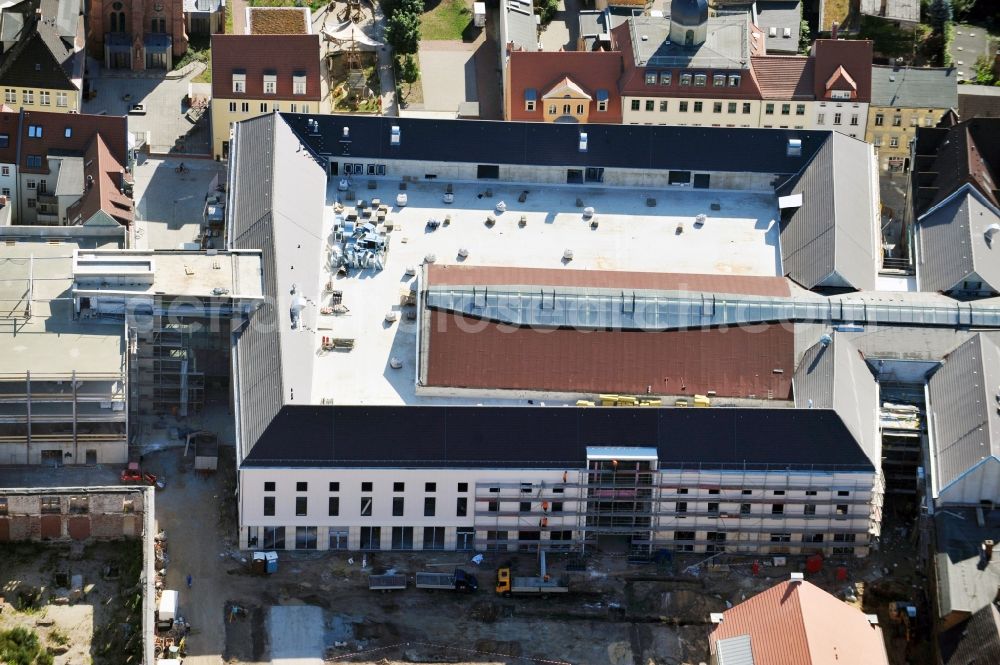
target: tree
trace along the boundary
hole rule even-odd
[[[401,55],[417,53],[420,33],[420,14],[408,11],[405,3],[399,7],[388,19],[386,29],[386,39],[396,54]]]
[[[975,78],[973,82],[980,85],[993,85],[997,84],[997,78],[994,73],[992,67],[992,62],[990,58],[986,56],[980,56],[975,63]]]
[[[409,85],[413,84],[419,79],[420,73],[416,60],[412,55],[407,54],[398,61],[399,80]]]
[[[953,17],[953,13],[952,0],[932,0],[928,9],[928,18],[930,23],[938,30],[942,30],[944,25],[952,21]]]
[[[809,23],[807,20],[803,19],[800,25],[799,52],[807,53],[810,49],[812,44],[812,38]]]

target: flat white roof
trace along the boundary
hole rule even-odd
[[[295,332],[295,345],[306,344],[313,375],[308,398],[311,403],[356,404],[521,404],[540,395],[524,393],[480,393],[416,390],[417,321],[408,321],[400,306],[400,295],[409,291],[418,278],[405,275],[408,267],[418,268],[431,253],[439,263],[537,268],[772,276],[781,275],[777,201],[774,195],[720,190],[592,188],[568,185],[523,185],[508,183],[454,183],[454,203],[442,203],[445,183],[409,183],[405,208],[396,207],[397,179],[380,179],[376,191],[364,188],[370,178],[360,177],[353,185],[355,197],[378,198],[392,208],[388,218],[394,223],[385,268],[339,278],[330,272],[327,251],[322,251],[318,272],[297,267],[293,274],[308,302],[316,300],[316,310],[332,303],[325,286],[341,292],[346,313],[312,316],[311,305],[303,329]],[[330,247],[337,215],[333,207],[339,195],[337,177],[329,184],[321,238]],[[320,352],[322,337],[354,339],[354,350]],[[595,209],[598,227],[592,229],[576,199]],[[543,396],[547,404],[572,403],[578,396],[568,394]],[[428,219],[443,220],[450,214],[451,224],[430,231]],[[298,363],[284,368],[286,377],[303,371]],[[498,214],[494,208],[499,201],[505,201],[507,210]],[[497,222],[491,229],[484,222],[491,213]],[[385,317],[395,311],[399,320],[390,324]],[[518,203],[518,195],[528,189],[527,201]],[[573,260],[564,261],[564,250],[572,250]],[[656,197],[656,207],[647,207],[649,196]],[[403,367],[392,369],[392,359],[398,359]],[[310,285],[301,280],[315,278],[318,283]],[[523,214],[527,226],[518,226]]]

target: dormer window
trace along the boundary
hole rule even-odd
[[[608,90],[604,89],[599,89],[596,91],[597,109],[598,112],[606,112],[608,109],[608,105],[609,95]]]
[[[680,79],[680,86],[690,86],[692,82],[692,75],[685,73],[686,74],[681,74]]]
[[[671,72],[660,72],[660,84],[668,86],[671,85]]]
[[[657,76],[656,72],[651,72],[647,71],[645,74],[645,81],[646,85],[655,85],[657,81]]]
[[[722,74],[714,74],[713,77],[713,87],[724,87],[726,84],[726,75]]]
[[[838,99],[842,100],[851,98],[851,91],[835,90],[830,92],[830,97],[833,99]]]
[[[265,72],[263,76],[263,90],[264,94],[276,94],[276,73],[272,71],[268,72]]]
[[[232,81],[232,88],[234,93],[242,94],[246,92],[246,74],[244,70],[238,70],[233,72]]]
[[[737,74],[731,74],[728,78],[728,82],[730,87],[739,87],[741,80],[741,76]]]
[[[537,98],[537,90],[533,88],[529,88],[525,90],[524,100],[525,98],[525,111],[530,112],[534,112],[536,108]]]
[[[293,73],[293,94],[298,95],[306,95],[306,76],[305,72],[299,71]]]
[[[707,83],[707,75],[703,74],[694,74],[694,83],[696,87],[705,87]]]

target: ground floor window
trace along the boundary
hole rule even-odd
[[[445,527],[425,527],[423,537],[423,549],[428,550],[442,550],[445,546]]]
[[[413,527],[392,527],[391,534],[391,548],[394,550],[413,550]]]
[[[317,549],[317,527],[296,527],[296,549]]]
[[[263,527],[263,549],[285,549],[285,527],[280,526],[278,527]]]
[[[708,553],[724,552],[726,549],[725,543],[726,539],[726,534],[723,532],[707,532],[706,537],[709,543],[706,549]]]
[[[380,549],[380,527],[361,527],[360,532],[360,550],[376,550]]]
[[[494,551],[507,551],[507,531],[487,531],[487,550]]]
[[[572,542],[573,532],[570,530],[566,530],[562,531],[554,531],[550,532],[549,537],[551,544],[549,549],[556,550],[568,550],[572,548]]]
[[[329,527],[329,549],[336,550],[348,549],[349,531],[345,529],[338,529],[333,527]]]
[[[853,545],[856,540],[856,534],[852,533],[836,533],[833,537],[834,546],[832,550],[834,554],[851,554],[855,551]]]
[[[539,548],[537,543],[540,539],[540,531],[520,531],[518,534],[519,543],[518,548],[522,551],[535,551]]]
[[[456,549],[460,551],[466,551],[473,550],[475,546],[475,531],[473,527],[458,527],[456,530]]]

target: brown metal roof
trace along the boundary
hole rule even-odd
[[[659,332],[548,330],[518,328],[439,311],[430,311],[425,385],[449,387],[576,392],[670,395],[715,393],[721,397],[790,398],[794,362],[794,338],[792,330],[778,325],[743,328]]]
[[[534,285],[541,286],[616,289],[641,289],[671,291],[700,291],[716,293],[785,297],[790,295],[787,281],[782,277],[640,272],[548,269],[429,264],[427,278],[428,286],[475,286]]]

